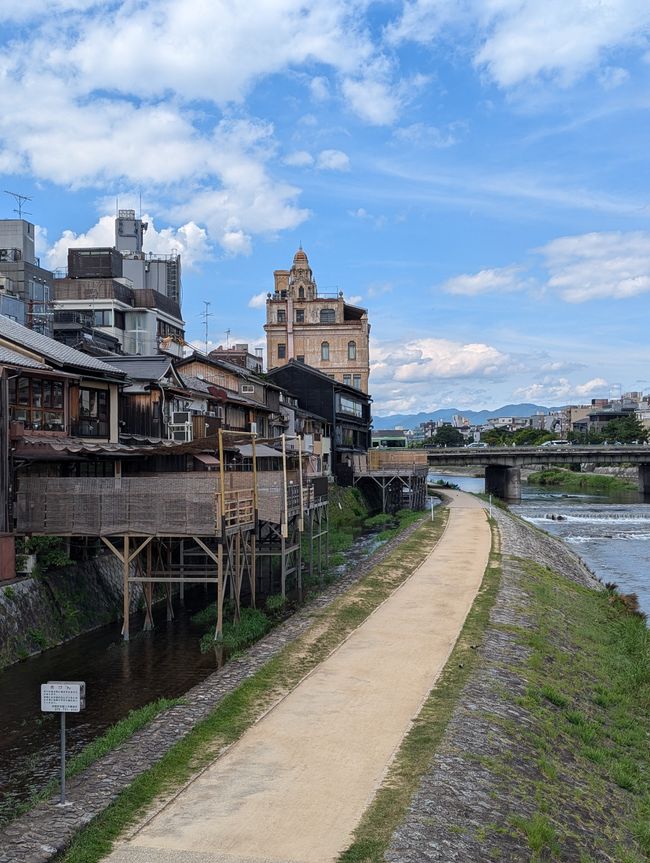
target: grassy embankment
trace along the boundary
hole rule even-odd
[[[95,863],[109,852],[113,841],[158,797],[170,793],[215,757],[215,752],[239,738],[275,701],[290,690],[334,649],[411,574],[429,552],[441,534],[447,519],[447,510],[441,506],[435,513],[433,522],[428,519],[382,561],[375,566],[343,595],[314,616],[314,623],[304,634],[288,645],[261,669],[225,698],[211,714],[168,752],[162,759],[134,781],[95,821],[79,834],[69,849],[58,858],[62,863]]]
[[[596,493],[607,493],[619,491],[635,490],[638,486],[634,483],[616,476],[575,472],[559,468],[552,468],[545,470],[533,472],[528,477],[528,483],[535,485],[558,487],[571,492],[583,491]]]
[[[183,702],[182,698],[171,699],[161,698],[140,708],[130,711],[127,716],[108,728],[102,735],[94,740],[78,753],[68,760],[66,767],[66,778],[69,779],[77,775],[97,760],[129,739],[134,733],[149,723],[163,711]],[[35,793],[27,800],[16,804],[9,795],[0,804],[0,824],[11,821],[32,808],[39,802],[48,798],[59,791],[59,782],[53,779],[46,787]]]
[[[513,634],[529,655],[507,669],[524,682],[524,696],[505,689],[499,696],[504,701],[525,709],[531,721],[504,720],[505,710],[489,717],[499,736],[509,738],[503,757],[486,759],[480,752],[465,752],[466,759],[478,759],[493,775],[492,797],[507,800],[512,816],[499,823],[482,823],[475,828],[475,839],[486,848],[486,858],[498,860],[501,837],[510,836],[530,861],[569,860],[584,863],[605,859],[625,863],[650,861],[650,633],[645,620],[634,611],[635,602],[611,589],[591,591],[532,561],[521,561],[517,588],[523,591],[522,611],[530,625],[490,624]],[[481,661],[480,655],[468,649],[468,642],[480,640],[499,579],[494,556],[481,591],[442,677],[398,753],[390,773],[358,827],[353,845],[340,857],[340,863],[381,863],[395,827],[403,820],[413,791],[430,761],[465,680]]]

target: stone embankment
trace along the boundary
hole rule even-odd
[[[616,782],[607,772],[616,737],[597,713],[611,683],[595,662],[583,676],[564,670],[564,659],[572,670],[583,660],[579,649],[591,645],[592,631],[578,649],[571,630],[574,614],[596,604],[595,595],[580,589],[603,586],[566,546],[508,513],[495,509],[503,556],[501,582],[477,665],[462,692],[442,740],[384,859],[393,863],[445,863],[488,860],[511,861],[537,860],[586,861],[639,860],[628,824],[633,823],[638,804],[630,792],[636,784],[622,775]],[[561,690],[543,686],[546,681],[560,681]],[[634,751],[623,747],[625,764]],[[545,606],[550,612],[546,621],[539,609]],[[606,611],[599,623],[607,628]],[[605,739],[601,751],[599,734]]]
[[[0,668],[56,645],[118,619],[122,612],[122,567],[113,555],[102,554],[89,561],[49,571],[44,575],[22,579],[0,587]],[[131,597],[131,606],[134,611],[140,602],[141,590],[135,589]]]

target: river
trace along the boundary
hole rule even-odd
[[[512,511],[531,523],[562,539],[603,582],[615,582],[623,592],[637,594],[642,608],[650,617],[650,505],[642,502],[637,491],[621,492],[611,495],[594,495],[564,492],[560,489],[532,486],[522,483],[522,502],[511,506]],[[439,479],[457,484],[463,490],[477,493],[484,491],[484,479],[474,477],[431,474],[429,480]]]

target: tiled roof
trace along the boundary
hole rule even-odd
[[[131,380],[146,380],[155,381],[159,380],[167,374],[172,365],[172,361],[170,357],[163,355],[157,355],[144,357],[140,356],[122,356],[106,357],[104,361],[115,368],[126,373]]]
[[[45,370],[49,369],[49,367],[20,353],[4,347],[0,345],[0,364],[4,364],[28,368]]]
[[[102,372],[114,376],[118,374],[122,376],[121,371],[102,361],[25,327],[4,315],[0,315],[0,339],[5,339],[43,356],[49,362],[60,367],[64,366],[82,370]]]

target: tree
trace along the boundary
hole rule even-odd
[[[648,431],[638,419],[634,413],[622,418],[613,420],[607,423],[602,433],[604,440],[611,442],[631,443],[636,442],[642,443],[648,441]]]
[[[430,440],[434,446],[445,447],[459,447],[464,445],[465,440],[461,432],[454,427],[445,425],[439,428]]]

